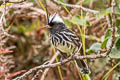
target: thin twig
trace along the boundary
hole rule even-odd
[[[53,63],[45,64],[41,65],[33,68],[26,72],[22,75],[17,77],[14,79],[12,80],[19,80],[23,79],[23,78],[28,76],[30,74],[36,71],[47,68],[46,70],[49,68],[59,66],[71,61],[71,60],[78,59],[93,59],[106,57],[110,52],[114,44],[115,32],[115,26],[113,22],[115,18],[114,18],[113,17],[112,24],[112,30],[113,28],[112,37],[112,43],[108,51],[104,53],[99,54],[95,54],[83,56],[78,55],[80,54],[76,54],[73,56],[69,57],[61,62],[54,63],[52,64]],[[92,10],[87,8],[85,8],[81,6],[77,5],[65,4],[57,1],[56,3],[70,7],[79,8],[83,9],[85,11],[91,12],[97,14],[95,13],[99,13],[99,11]],[[113,11],[112,16],[114,16],[115,17],[114,12],[114,5],[113,7]],[[44,78],[47,72],[44,72],[43,76]],[[55,1],[57,0],[53,0]]]
[[[36,80],[37,76],[39,76],[40,72],[42,72],[42,70],[38,70],[34,76],[31,80]]]
[[[21,3],[27,1],[25,0],[17,1],[9,0],[5,0],[5,3]],[[0,5],[4,5],[4,4],[3,0],[0,0]]]
[[[4,34],[5,30],[4,32],[3,23],[4,23],[3,20],[5,16],[5,5],[4,5],[3,9],[4,8],[2,12],[2,14],[0,18],[0,34]],[[0,35],[0,43],[2,43],[1,40],[2,42],[2,37],[1,39],[2,35]],[[5,0],[3,1],[4,3],[5,4]],[[1,46],[0,46],[1,49],[3,47]]]
[[[76,5],[68,4],[60,2],[56,0],[53,0],[55,3],[66,6],[74,8],[78,8],[83,10],[84,11],[96,14],[100,12],[99,11],[90,9],[88,8],[82,7],[84,6]]]
[[[50,68],[46,68],[43,73],[40,80],[44,80],[46,75]],[[49,64],[52,64],[55,60],[56,58],[59,54],[59,52],[57,51],[50,61]]]
[[[54,64],[41,65],[33,68],[28,71],[22,75],[17,77],[14,79],[12,80],[20,80],[27,76],[35,71],[42,69],[54,67],[59,66],[71,61],[71,60],[78,59],[90,59],[101,58],[106,57],[106,53],[102,53],[104,54],[95,54],[83,56],[80,56],[80,54],[76,54],[73,56],[71,56],[61,62],[53,63]]]
[[[112,4],[111,2],[112,8],[112,16],[111,14],[112,18],[112,23],[110,25],[112,29],[112,42],[110,47],[108,51],[107,50],[107,54],[108,56],[111,51],[114,45],[115,39],[115,20],[116,22],[115,17],[115,12],[114,14],[115,10],[115,3],[116,5],[115,0],[112,0]]]
[[[48,71],[49,71],[50,68],[46,68],[42,74],[41,79],[39,80],[44,80],[46,76]],[[59,54],[58,50],[52,58],[47,65],[50,64],[52,64],[55,60],[56,58]],[[36,78],[38,74],[41,70],[40,69],[32,79],[32,80],[36,80],[34,79]]]
[[[25,0],[17,1],[9,0],[9,3],[21,3],[27,1]]]

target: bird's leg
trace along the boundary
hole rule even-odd
[[[63,57],[64,58],[70,57],[68,55],[68,54],[63,52],[58,49],[58,50]]]
[[[74,52],[76,48],[74,48],[74,49],[71,56],[72,56],[72,59],[74,59],[75,52]],[[78,51],[77,50],[77,52],[78,52]]]
[[[63,59],[67,58],[67,54],[62,52],[60,52],[62,56],[61,55],[60,61],[62,65],[62,63]]]
[[[66,55],[68,54],[61,51],[58,49],[58,50],[62,56],[60,59],[61,65],[63,60],[64,59],[68,57],[70,56]]]
[[[74,59],[74,57],[75,53],[72,53],[72,59]]]
[[[63,58],[61,56],[60,60],[61,65],[62,64]]]

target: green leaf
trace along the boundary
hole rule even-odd
[[[113,75],[113,79],[111,80],[116,80],[120,78],[120,74],[118,73],[114,73]]]
[[[109,57],[119,59],[120,57],[120,50],[119,50],[116,48],[112,48],[112,50],[109,55]]]
[[[91,0],[84,0],[83,4],[89,4]]]
[[[120,37],[118,37],[115,43],[115,45],[116,49],[120,50]]]
[[[90,54],[94,52],[93,50],[89,49],[87,50],[87,54]]]
[[[71,22],[74,24],[79,24],[80,20],[81,19],[77,16],[73,16]]]
[[[120,20],[118,19],[116,19],[116,27],[119,27],[120,25]]]
[[[120,62],[119,62],[116,64],[110,69],[109,70],[103,77],[101,80],[108,80],[108,77],[111,72],[118,66],[120,65]],[[113,79],[111,80],[115,80],[117,79]]]
[[[108,40],[106,46],[107,49],[109,49],[112,43],[112,38],[111,38],[109,39]]]
[[[95,43],[89,48],[92,50],[96,52],[98,52],[101,48],[101,43]]]
[[[105,35],[105,39],[108,38],[110,38],[112,35],[112,30],[109,28],[106,33]]]
[[[115,14],[120,15],[120,8],[116,7],[115,8]],[[107,9],[106,12],[111,13],[112,13],[112,7],[111,7]]]
[[[72,28],[72,24],[66,19],[64,19],[65,24],[71,28]]]
[[[19,25],[18,27],[18,31],[21,33],[24,33],[25,31],[25,27],[23,25]]]
[[[107,42],[108,42],[108,38],[106,39],[102,42],[101,46],[102,50],[104,48],[106,48]]]
[[[87,16],[83,18],[82,18],[78,16],[73,16],[71,22],[74,24],[78,24],[82,26],[83,26],[87,24],[89,24],[88,17]]]
[[[37,24],[38,23],[34,22],[29,26],[25,28],[27,29],[24,31],[28,32],[32,32],[35,28]]]

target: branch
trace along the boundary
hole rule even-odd
[[[84,7],[79,5],[75,5],[63,3],[56,0],[53,0],[55,3],[66,6],[74,8],[78,8],[83,10],[84,11],[96,14],[100,12],[98,11],[87,8]]]
[[[116,6],[115,0],[112,0],[112,4],[111,2],[112,8],[112,14],[111,15],[112,21],[110,25],[110,26],[112,29],[112,43],[109,49],[106,54],[107,54],[108,56],[111,51],[114,45],[115,41],[115,20],[116,22],[115,16],[115,12],[114,14],[115,10],[115,4]],[[109,19],[109,21],[110,21],[110,20]]]
[[[50,68],[62,65],[66,63],[72,61],[70,60],[79,59],[89,59],[102,58],[107,56],[106,53],[103,53],[99,54],[95,54],[83,56],[80,56],[80,54],[76,54],[73,56],[71,56],[66,59],[65,59],[61,62],[54,63],[52,64],[48,64],[44,65],[44,64],[33,68],[28,71],[22,75],[17,77],[18,78],[12,79],[15,80],[20,80],[32,73],[40,69]]]
[[[45,80],[45,76],[46,76],[48,71],[49,71],[50,68],[46,68],[43,73],[40,80]],[[58,50],[56,53],[52,58],[49,63],[50,64],[52,64],[55,60],[56,58],[59,54]]]
[[[9,0],[5,0],[5,3],[21,3],[27,1],[25,0],[17,1]],[[0,0],[0,5],[3,5],[4,3],[4,1],[2,0]]]
[[[80,54],[76,54],[73,56],[71,56],[66,59],[65,59],[61,62],[53,63],[43,64],[39,66],[37,66],[24,73],[23,75],[19,76],[12,80],[20,80],[26,77],[32,73],[36,71],[38,71],[42,69],[44,69],[48,68],[46,69],[58,66],[60,66],[75,59],[90,59],[103,58],[107,56],[111,51],[114,44],[115,36],[115,27],[114,22],[113,22],[115,18],[114,11],[114,6],[116,5],[111,6],[113,7],[113,11],[112,16],[114,17],[112,21],[112,25],[111,26],[113,31],[112,34],[112,43],[110,47],[105,53],[97,54],[93,54],[84,56],[80,56]],[[95,13],[95,14],[100,12],[98,11],[97,11],[89,9],[83,7],[78,5],[74,5],[62,3],[55,0],[54,0],[56,3],[70,7],[79,8],[85,11],[92,12],[90,13]],[[43,77],[45,77],[44,75]]]

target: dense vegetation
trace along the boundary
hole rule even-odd
[[[20,78],[20,80],[26,80],[62,80],[120,80],[120,0],[46,0],[46,4],[45,4],[45,0],[0,0],[0,80],[11,80],[16,78],[22,75],[24,79]],[[61,55],[57,57],[52,57],[58,54],[54,47],[51,44],[49,38],[49,31],[43,27],[47,24],[45,5],[47,4],[48,12],[50,14],[57,12],[63,19],[68,28],[70,28],[81,39],[83,45],[82,52],[84,56],[89,55],[86,60],[91,70],[91,74],[85,76],[80,74],[77,69],[73,62],[71,61],[63,65],[57,66],[50,68],[45,68],[34,70],[37,66],[45,65],[45,63],[47,64],[56,63],[61,60],[60,59]],[[28,70],[32,69],[31,73],[25,76],[24,75]],[[51,59],[55,59],[52,62]],[[104,55],[100,56],[102,55],[100,54],[106,54]]]

